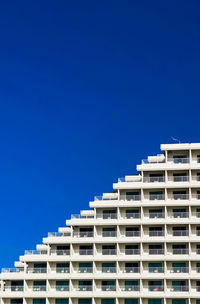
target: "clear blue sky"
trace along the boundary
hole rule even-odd
[[[108,1],[75,1],[62,0],[58,1],[13,1],[7,0],[0,3],[0,193],[1,212],[0,229],[0,267],[12,267],[15,260],[27,249],[33,249],[49,231],[57,231],[57,227],[65,225],[65,219],[70,217],[70,213],[79,213],[79,209],[87,209],[89,200],[103,192],[112,191],[112,184],[118,177],[135,173],[136,164],[148,155],[158,153],[160,143],[169,143],[171,134],[185,142],[200,142],[200,13],[200,1],[148,1]]]

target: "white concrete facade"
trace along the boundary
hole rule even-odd
[[[0,276],[1,287],[0,296],[2,304],[115,304],[200,304],[200,157],[200,144],[170,144],[161,146],[161,154],[154,156],[150,156],[137,167],[138,174],[121,178],[113,185],[113,193],[106,193],[90,202],[90,210],[82,210],[79,215],[72,215],[70,219],[66,221],[67,226],[58,228],[58,232],[50,233],[43,240],[43,244],[38,244],[35,250],[28,250],[15,263],[15,269],[2,269]]]

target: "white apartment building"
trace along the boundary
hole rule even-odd
[[[171,144],[161,145],[161,154],[154,156],[150,156],[137,167],[138,174],[121,178],[113,185],[113,193],[106,193],[90,202],[90,210],[81,211],[79,215],[73,215],[66,222],[67,226],[59,228],[58,232],[50,233],[43,239],[43,243],[36,246],[36,250],[28,250],[15,263],[15,269],[3,269],[0,275],[1,289],[0,294],[1,304],[200,304],[200,143],[198,144]]]

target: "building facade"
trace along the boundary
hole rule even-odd
[[[79,215],[71,215],[71,219],[66,221],[67,226],[58,228],[58,232],[50,233],[43,239],[43,243],[36,246],[36,250],[28,250],[15,263],[15,269],[2,269],[0,276],[1,287],[0,296],[2,304],[168,304],[200,304],[200,144],[168,144],[160,146],[162,153],[155,156],[150,156],[137,167],[138,174],[119,178],[117,183],[113,184],[113,192],[104,194],[90,202],[90,210],[82,210]]]

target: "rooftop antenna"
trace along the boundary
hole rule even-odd
[[[171,139],[174,141],[178,142],[180,145],[181,141],[179,139],[175,138],[172,136],[171,135]]]

